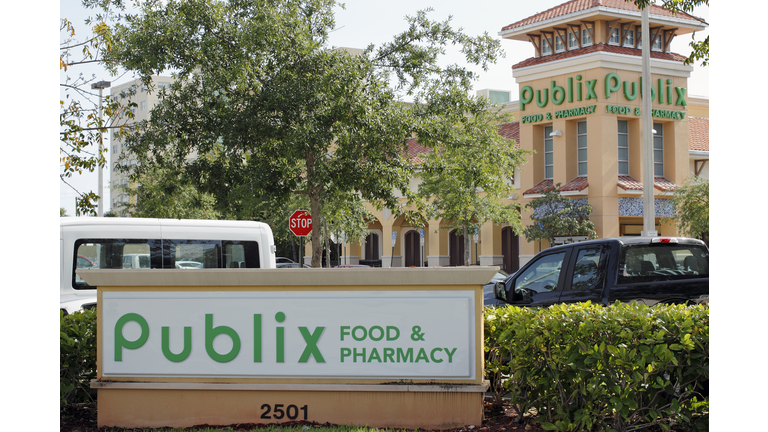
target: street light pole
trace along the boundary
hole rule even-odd
[[[100,156],[103,152],[103,133],[101,132],[102,114],[102,93],[104,88],[109,88],[112,84],[107,81],[100,81],[91,85],[91,89],[99,89],[99,111],[98,115],[100,128],[99,133],[99,144],[98,153]],[[97,212],[97,216],[101,217],[103,216],[104,204],[103,194],[104,190],[103,185],[103,169],[100,165],[98,168],[98,194],[99,196]]]
[[[654,237],[658,235],[655,229],[654,182],[654,172],[652,115],[652,99],[650,89],[650,59],[651,41],[649,41],[649,3],[642,11],[641,31],[642,37],[642,82],[641,86],[642,102],[642,126],[643,160],[643,236]]]

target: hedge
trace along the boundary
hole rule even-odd
[[[508,392],[511,403],[520,414],[533,411],[546,430],[592,430],[631,431],[654,426],[663,430],[678,428],[701,430],[708,428],[709,326],[709,305],[659,305],[652,307],[634,303],[628,304],[617,303],[609,307],[588,303],[557,305],[546,308],[522,308],[510,306],[486,309],[484,315],[486,354],[486,376],[495,384],[496,402],[500,402],[502,393]],[[510,377],[504,381],[498,380],[500,376]]]
[[[601,430],[630,431],[655,426],[662,429],[679,428],[702,430],[708,427],[709,329],[709,305],[661,305],[650,307],[636,303],[626,304],[617,303],[609,307],[581,303],[540,308],[522,308],[511,306],[486,309],[484,315],[486,361],[485,372],[499,403],[506,392],[519,414],[534,412],[547,430]],[[96,376],[96,309],[60,316],[60,397],[62,405],[92,401],[89,384]]]
[[[66,315],[60,310],[60,401],[62,405],[93,401],[90,389],[90,381],[96,378],[96,348],[97,344],[96,333],[97,322],[96,317],[96,308],[87,310]]]

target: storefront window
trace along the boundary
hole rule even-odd
[[[553,139],[550,135],[553,130],[553,126],[546,126],[544,129],[544,148],[545,170],[545,179],[553,179]]]
[[[663,123],[653,123],[653,128],[655,132],[653,136],[654,171],[654,177],[664,177],[664,151],[663,128]]]
[[[565,46],[559,36],[556,36],[555,39],[555,48],[556,52],[561,52],[565,51]]]
[[[619,28],[613,28],[611,31],[608,43],[611,44],[618,45],[620,40],[619,33]]]
[[[569,32],[568,35],[568,42],[569,50],[571,50],[579,48],[578,41],[578,36],[573,33],[574,32]]]
[[[587,176],[587,121],[580,121],[577,125],[577,142],[578,176]]]
[[[618,175],[623,176],[629,176],[628,143],[628,121],[624,120],[618,120]]]
[[[627,47],[634,47],[634,30],[628,30],[623,45]]]
[[[552,52],[552,38],[550,37],[543,37],[542,40],[542,55],[550,55]]]

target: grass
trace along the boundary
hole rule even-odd
[[[402,430],[394,430],[365,427],[345,426],[334,427],[328,426],[286,425],[288,426],[274,425],[261,426],[249,430],[260,432],[299,432],[312,430],[312,432],[402,432]],[[175,429],[171,428],[149,429],[107,429],[107,431],[114,432],[128,431],[133,432],[181,432],[185,431],[204,432],[222,432],[245,431],[245,429],[228,427],[211,427],[202,429],[198,428],[191,429],[183,428]]]

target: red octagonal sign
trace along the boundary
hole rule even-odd
[[[311,216],[309,212],[305,210],[297,210],[289,217],[289,229],[297,236],[305,237],[311,232],[312,228],[312,220]]]

